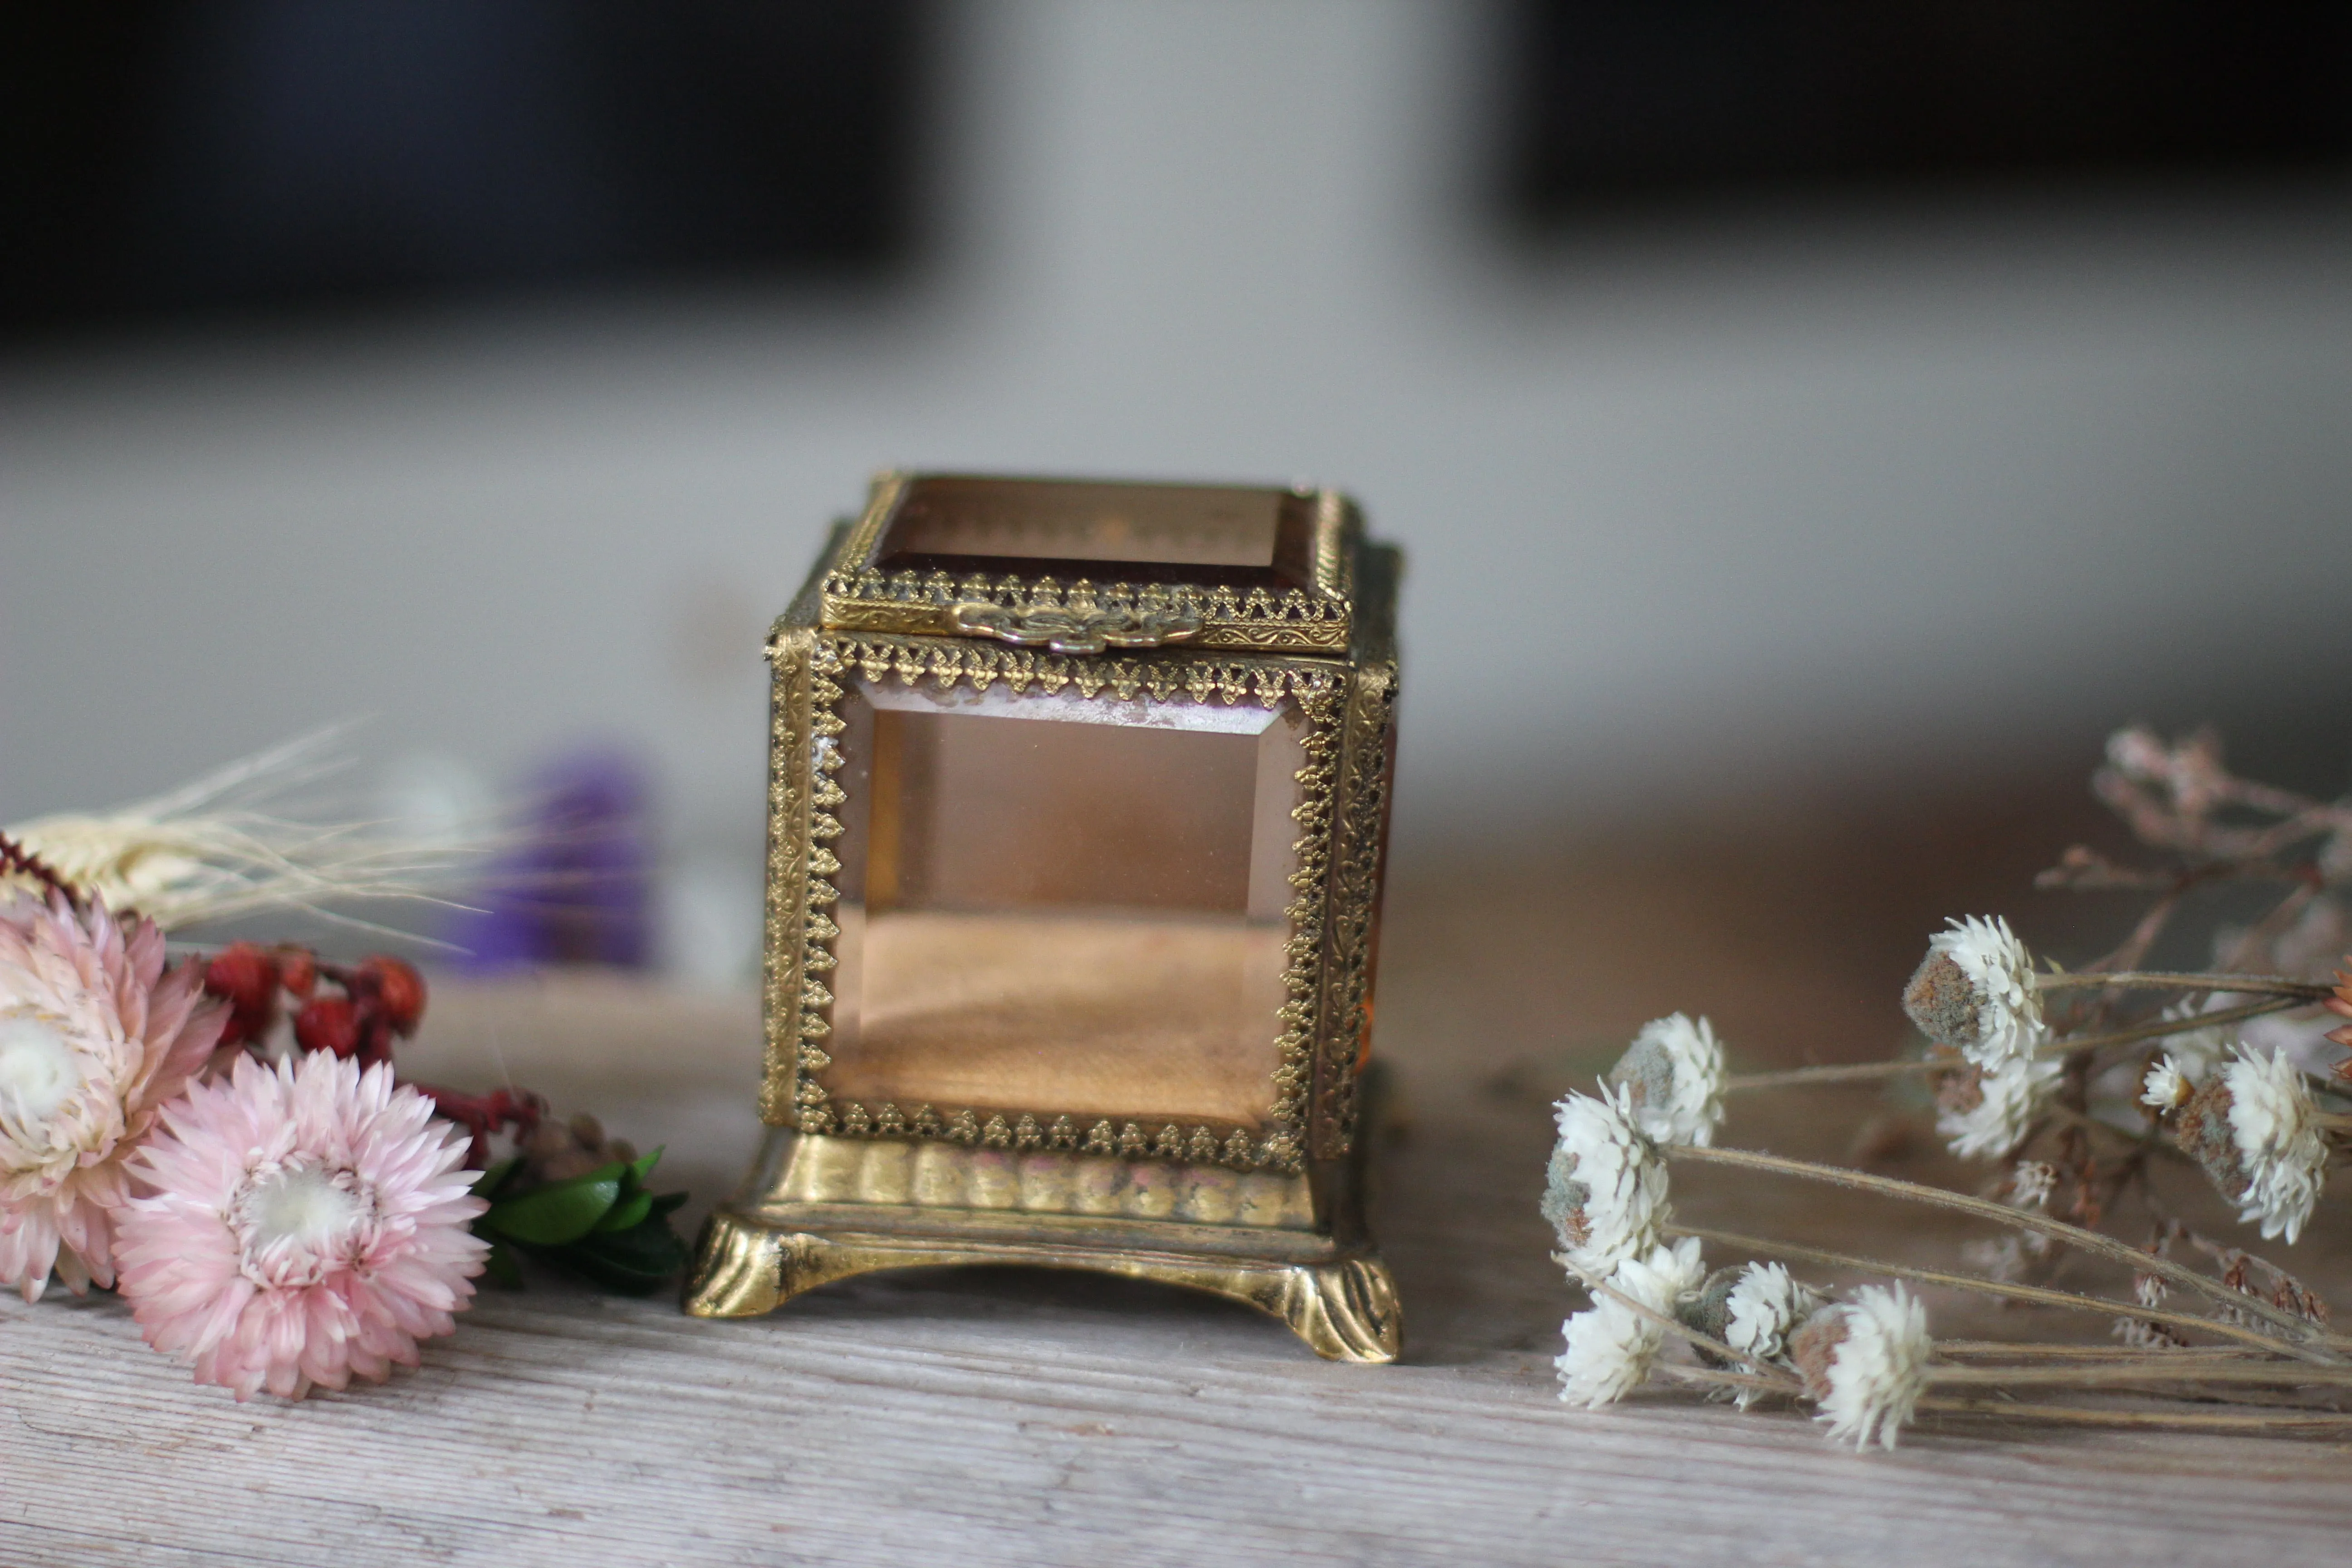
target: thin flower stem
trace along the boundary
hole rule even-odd
[[[2273,996],[2268,999],[2179,1019],[2165,1019],[2105,1034],[2058,1039],[2037,1049],[2036,1056],[2056,1057],[2189,1033],[2307,1005],[2301,997]],[[1725,1092],[1874,1080],[1910,1073],[1954,1070],[1967,1064],[1951,1059],[1914,1058],[1804,1068],[1728,1077]]]
[[[2033,1305],[2170,1324],[2207,1331],[2257,1350],[2310,1360],[2320,1359],[2301,1347],[2257,1331],[2189,1313],[2147,1308],[2088,1295],[1890,1263],[1773,1240],[1670,1224],[1665,1229],[1672,1236],[1698,1237],[1703,1243],[1827,1268],[1842,1268],[1932,1286],[1966,1290]]]
[[[2247,1363],[2185,1368],[2166,1364],[2163,1355],[2144,1353],[2137,1361],[2097,1365],[1989,1366],[1930,1366],[1928,1381],[1938,1385],[2032,1384],[2091,1387],[2153,1382],[2188,1382],[2296,1386],[2352,1384],[2352,1367],[2316,1368],[2302,1363]]]
[[[2322,1001],[2333,994],[2332,987],[2323,984],[2246,974],[2154,972],[2072,972],[2036,975],[2037,989],[2046,992],[2083,987],[2118,988],[2168,988],[2221,993],[2296,997],[2307,1001]]]
[[[1988,1200],[1917,1184],[1840,1167],[1747,1151],[1670,1144],[1662,1150],[1668,1159],[1718,1164],[1793,1176],[1965,1213],[2059,1240],[2084,1251],[2195,1291],[2246,1315],[2261,1318],[2284,1331],[2306,1358],[2336,1363],[2343,1358],[2314,1343],[2326,1338],[2304,1320],[2182,1266],[2099,1233]]]
[[[2253,1353],[2251,1348],[2201,1347],[2146,1351],[2117,1345],[2073,1344],[2022,1342],[1953,1340],[1936,1342],[1938,1354],[1961,1357],[1988,1356],[2106,1361],[2157,1356],[2185,1363],[2218,1362],[2242,1363]],[[2137,1308],[2133,1315],[2144,1315]]]
[[[1591,1294],[1615,1300],[1661,1329],[1737,1364],[1748,1364],[1748,1359],[1728,1346],[1650,1307],[1593,1275],[1571,1268],[1580,1281]],[[1779,1380],[1774,1384],[1795,1393],[1802,1388],[1795,1378],[1759,1366],[1758,1375]]]
[[[1784,1381],[1698,1365],[1670,1363],[1655,1368],[1658,1373],[1684,1381],[1772,1393],[1792,1393],[1798,1392]]]
[[[1965,1399],[1927,1396],[1917,1401],[1918,1410],[2059,1423],[2212,1432],[2328,1431],[2352,1426],[2352,1413],[2316,1412],[2284,1415],[2156,1411],[2028,1404],[1990,1399]]]

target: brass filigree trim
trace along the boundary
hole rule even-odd
[[[1069,657],[947,640],[803,634],[776,643],[778,700],[776,776],[772,835],[786,837],[794,770],[807,781],[809,856],[798,865],[772,852],[769,1078],[761,1102],[771,1120],[817,1135],[940,1139],[980,1148],[1049,1148],[1293,1173],[1305,1168],[1322,1046],[1325,933],[1348,679],[1343,667],[1279,658]],[[838,928],[826,911],[840,897],[827,878],[839,864],[822,844],[842,831],[834,811],[846,798],[837,780],[845,676],[853,670],[872,680],[985,689],[1000,681],[1013,693],[1074,691],[1087,700],[1276,704],[1294,699],[1309,723],[1303,742],[1293,886],[1277,1058],[1266,1130],[1100,1118],[1083,1127],[1067,1116],[982,1107],[899,1106],[834,1100],[822,1083],[834,995],[816,976],[833,969]],[[794,709],[782,694],[804,679],[805,709]],[[796,950],[788,962],[773,952],[779,938]],[[797,888],[779,888],[797,873]]]
[[[1199,623],[1183,639],[1212,647],[1337,653],[1345,649],[1349,637],[1350,605],[1345,597],[1292,588],[1275,595],[1265,589],[1077,582],[973,574],[959,579],[943,571],[885,573],[873,569],[828,573],[823,584],[823,620],[827,630],[890,632],[932,636],[999,636],[983,611],[1001,612],[1013,623],[1032,619],[1042,625],[1062,616],[1136,625]]]
[[[1199,615],[1175,609],[1035,609],[1024,613],[984,602],[963,602],[953,606],[949,614],[954,630],[962,635],[987,636],[1020,647],[1045,647],[1060,655],[1097,655],[1111,647],[1155,647],[1197,637],[1203,627]]]

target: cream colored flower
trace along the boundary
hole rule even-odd
[[[1694,1021],[1680,1013],[1643,1025],[1628,1050],[1608,1075],[1608,1082],[1626,1088],[1633,1119],[1643,1132],[1660,1144],[1709,1145],[1725,1114],[1723,1094],[1727,1074],[1725,1053],[1706,1018]]]
[[[1784,1265],[1776,1262],[1750,1262],[1728,1292],[1724,1342],[1758,1363],[1783,1362],[1787,1354],[1789,1338],[1822,1304],[1819,1296],[1790,1276]]]
[[[2032,1054],[2042,1040],[2042,1009],[2029,951],[2013,935],[2004,920],[1970,917],[1948,921],[1949,929],[1932,937],[1928,952],[1905,991],[1904,1003],[1908,1016],[1929,1038],[1958,1049],[1970,1062],[1990,1068]]]
[[[2303,1073],[2283,1055],[2264,1057],[2241,1048],[2235,1059],[2222,1069],[2221,1079],[2231,1094],[2227,1122],[2245,1176],[2245,1187],[2236,1195],[2242,1223],[2259,1224],[2264,1239],[2284,1236],[2290,1244],[2297,1240],[2314,1208],[2325,1177],[2326,1149],[2317,1123],[2318,1111]]]
[[[1927,1368],[1933,1348],[1924,1308],[1901,1287],[1862,1287],[1850,1303],[1823,1308],[1806,1322],[1792,1341],[1792,1358],[1834,1441],[1851,1439],[1858,1449],[1874,1440],[1892,1450],[1901,1427],[1910,1423],[1927,1384]]]
[[[1669,1213],[1667,1171],[1654,1143],[1633,1124],[1627,1089],[1603,1087],[1600,1098],[1571,1092],[1555,1106],[1559,1140],[1549,1165],[1542,1211],[1559,1237],[1562,1261],[1581,1277],[1607,1279],[1627,1259],[1647,1254],[1659,1241],[1659,1228]]]
[[[2025,1135],[2063,1074],[2063,1066],[2057,1059],[2012,1057],[1991,1068],[1969,1068],[1957,1075],[1941,1096],[1937,1130],[1954,1153],[1967,1159],[2006,1155]]]
[[[2195,1091],[2198,1075],[2186,1068],[2178,1055],[2168,1052],[2150,1068],[2144,1081],[2141,1102],[2160,1111],[2171,1111],[2184,1105]]]
[[[1596,1408],[1613,1403],[1646,1380],[1664,1344],[1665,1330],[1660,1322],[1612,1296],[1596,1290],[1593,1306],[1564,1321],[1565,1352],[1555,1360],[1563,1402]],[[1628,1258],[1609,1280],[1612,1289],[1671,1320],[1679,1303],[1697,1291],[1705,1273],[1698,1241],[1686,1238],[1674,1244],[1655,1246],[1644,1258]]]
[[[79,915],[58,897],[47,907],[0,905],[0,1282],[36,1300],[54,1271],[78,1294],[90,1283],[113,1284],[113,1219],[130,1196],[123,1163],[148,1131],[160,1107],[205,1065],[226,1018],[226,1008],[203,997],[200,964],[186,963],[166,974],[163,936],[151,921],[140,921],[128,931],[98,902]]]
[[[2263,1055],[2241,1046],[2226,1067],[2203,1084],[2191,1088],[2168,1058],[2150,1072],[2142,1100],[2162,1110],[2179,1146],[2197,1160],[2223,1195],[2238,1205],[2241,1223],[2258,1225],[2264,1238],[2298,1239],[2323,1186],[2327,1150],[2318,1124],[2318,1111],[2302,1071],[2284,1055]]]

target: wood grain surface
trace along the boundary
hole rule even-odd
[[[0,1303],[0,1564],[1171,1563],[2137,1563],[2335,1561],[2352,1525],[2347,1446],[2327,1441],[2138,1435],[1944,1416],[1925,1421],[1894,1455],[1833,1449],[1801,1414],[1735,1411],[1659,1387],[1601,1414],[1561,1407],[1550,1374],[1560,1317],[1581,1303],[1552,1268],[1534,1204],[1549,1135],[1545,1100],[1599,1067],[1640,1019],[1680,1006],[1709,1009],[1749,1061],[1874,1054],[1894,1033],[1891,977],[1807,961],[1822,932],[1801,921],[1744,925],[1701,883],[1612,873],[1605,857],[1549,875],[1498,863],[1468,909],[1454,882],[1402,888],[1391,925],[1381,1034],[1403,1089],[1380,1146],[1375,1217],[1406,1303],[1407,1362],[1391,1368],[1319,1363],[1276,1322],[1207,1299],[1090,1277],[965,1271],[849,1281],[751,1322],[688,1321],[669,1299],[618,1301],[537,1278],[524,1293],[488,1291],[415,1372],[352,1394],[239,1405],[147,1350],[112,1297]],[[756,1024],[749,998],[682,996],[607,976],[442,987],[406,1071],[463,1087],[512,1076],[669,1155],[662,1171],[696,1194],[688,1224],[734,1181],[755,1140]],[[1965,1225],[1702,1173],[1676,1177],[1684,1218],[1919,1259],[1948,1255]],[[1836,1155],[1874,1115],[1887,1168],[1939,1177],[1953,1172],[1866,1094],[1838,1100],[1741,1102],[1727,1142]],[[1928,1297],[1938,1331],[2056,1336],[2087,1327]],[[2347,1256],[2338,1204],[2294,1260]],[[2311,1267],[2314,1281],[2346,1297],[2340,1271]],[[1558,897],[1579,873],[1609,883]]]

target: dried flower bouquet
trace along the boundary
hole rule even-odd
[[[1711,1026],[1677,1016],[1648,1025],[1592,1094],[1571,1092],[1556,1105],[1559,1133],[1542,1206],[1559,1238],[1558,1259],[1592,1300],[1564,1324],[1560,1397],[1583,1406],[1607,1405],[1657,1375],[1737,1402],[1810,1405],[1835,1439],[1889,1447],[1921,1411],[2232,1432],[2326,1432],[2352,1429],[2352,1338],[2331,1332],[2323,1299],[2279,1262],[2196,1230],[2168,1206],[2153,1178],[2159,1162],[2196,1170],[2263,1241],[2294,1246],[2321,1200],[2328,1168],[2352,1148],[2352,983],[2343,891],[2352,880],[2352,804],[2318,801],[2236,777],[2208,733],[2173,744],[2137,728],[2115,735],[2094,788],[2168,865],[2128,868],[2078,846],[2039,880],[2047,888],[2142,891],[2151,904],[2119,946],[2076,972],[2037,961],[2001,919],[1967,917],[1936,936],[1901,999],[1926,1047],[1900,1060],[1733,1076]],[[1731,1096],[1877,1080],[1925,1081],[1946,1147],[1988,1171],[1975,1193],[1716,1144]],[[1709,1164],[1953,1212],[1993,1228],[1945,1269],[1677,1224],[1669,1200],[1672,1166]],[[1933,1337],[1922,1292],[1959,1292],[2107,1321],[2111,1341],[2071,1343]],[[2266,885],[2276,890],[2249,926],[2220,932],[2210,970],[2150,971],[2146,960],[2202,891]],[[1709,1271],[1704,1251],[1748,1260]]]
[[[537,1258],[610,1289],[643,1293],[677,1273],[685,1253],[667,1217],[685,1199],[646,1187],[660,1151],[642,1156],[584,1115],[559,1123],[538,1095],[509,1089],[480,1097],[396,1079],[394,1044],[416,1033],[427,1007],[425,980],[410,963],[383,953],[345,967],[294,944],[238,943],[169,963],[164,931],[222,915],[298,910],[319,915],[359,897],[428,898],[431,879],[479,845],[394,840],[354,826],[306,826],[257,807],[321,764],[315,742],[270,752],[161,800],[108,815],[54,817],[0,832],[0,1283],[37,1302],[54,1276],[72,1290],[118,1289],[149,1343],[243,1400],[263,1390],[289,1399],[417,1363],[419,1341],[452,1331],[481,1274],[518,1284],[517,1253]],[[516,1154],[486,1171],[494,1134],[511,1133]]]

